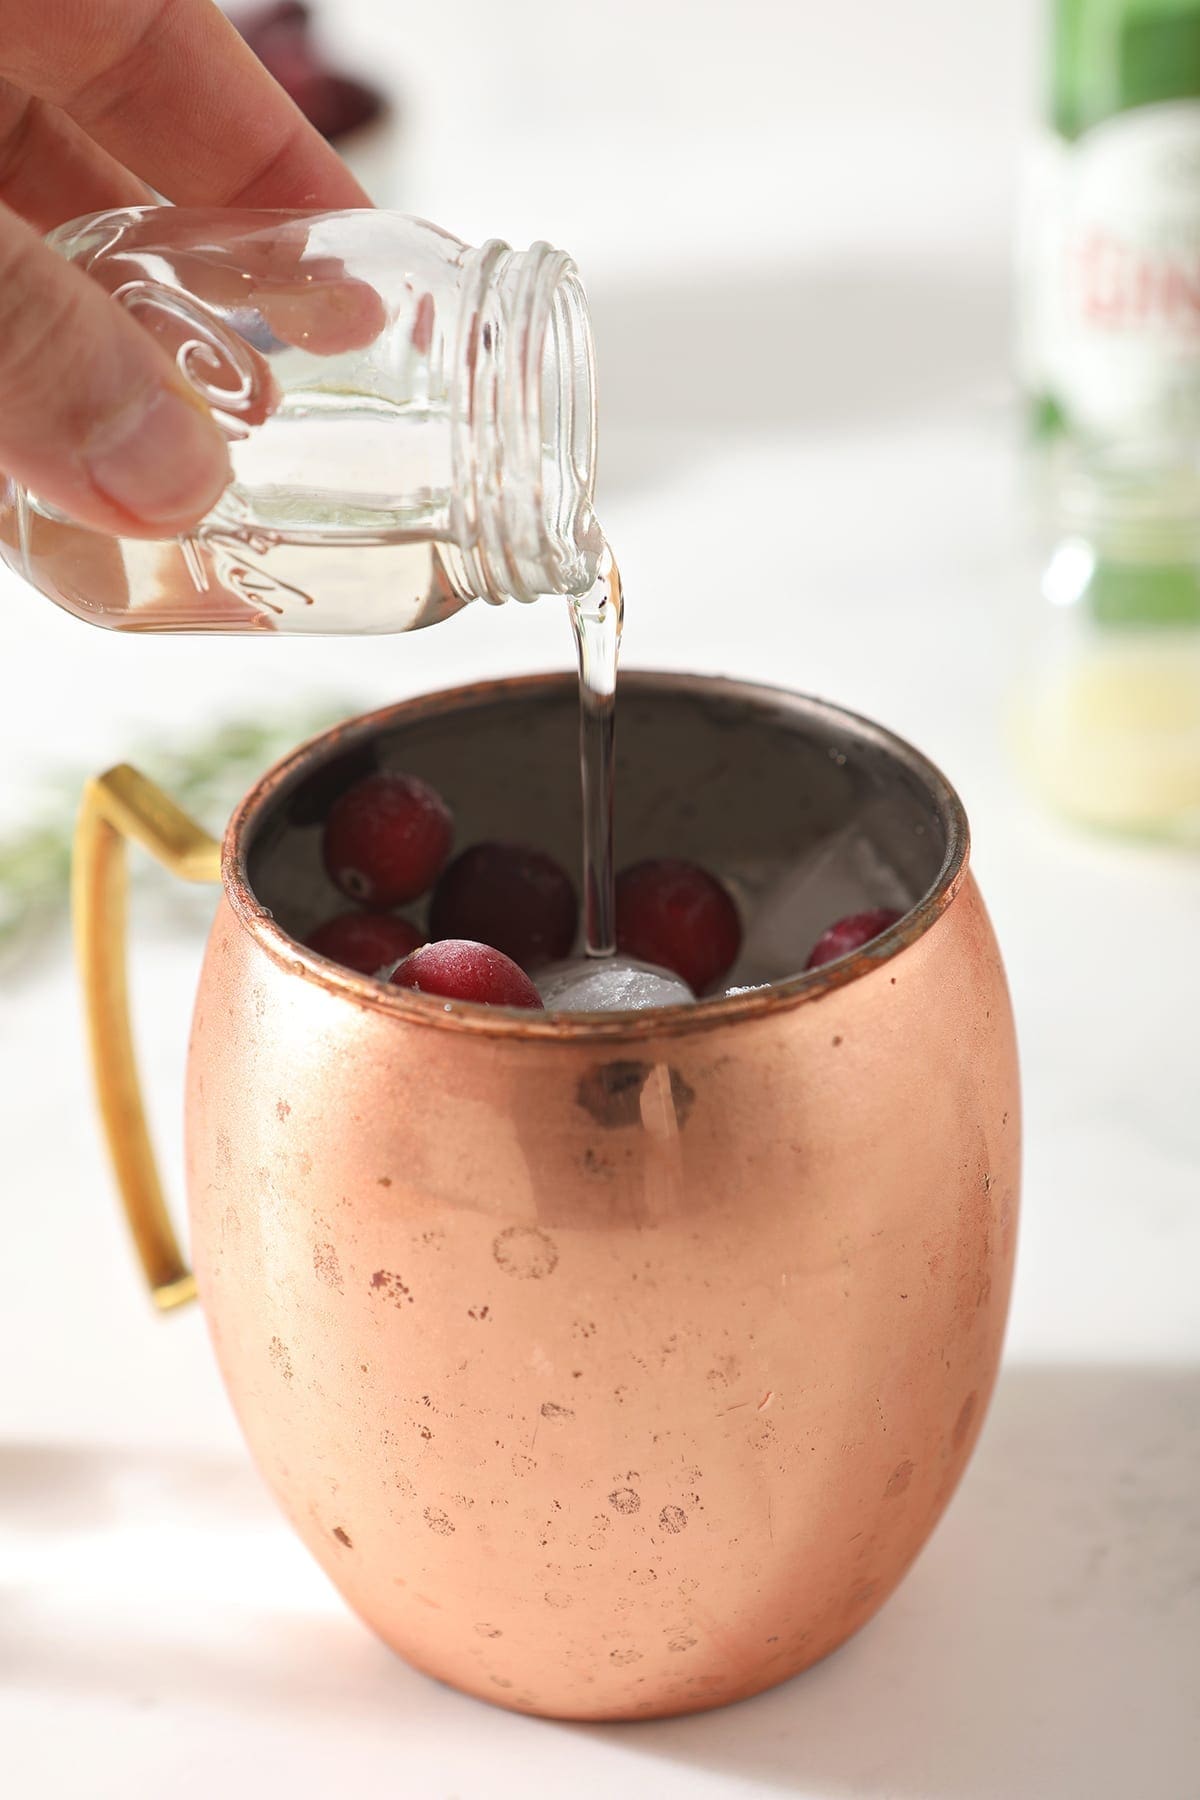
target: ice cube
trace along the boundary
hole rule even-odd
[[[909,910],[919,895],[886,855],[870,828],[874,821],[869,807],[844,826],[813,845],[809,852],[786,866],[766,886],[757,904],[750,907],[740,956],[729,979],[736,986],[751,986],[784,979],[801,971],[818,939],[831,924],[847,915],[877,908],[891,908],[903,914]]]
[[[626,957],[616,956],[605,958],[580,958],[550,966],[539,974],[537,984],[547,1011],[563,1012],[630,1012],[648,1008],[692,1004],[695,998],[687,984],[669,971]]]

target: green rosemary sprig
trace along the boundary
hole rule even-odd
[[[254,779],[296,743],[358,710],[354,701],[329,699],[307,707],[253,720],[228,719],[190,742],[148,741],[131,748],[127,759],[161,786],[184,809],[218,834],[237,800]],[[56,772],[41,783],[27,822],[0,838],[0,962],[17,947],[60,926],[68,907],[72,839],[80,792],[89,772]]]

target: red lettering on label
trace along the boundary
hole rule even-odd
[[[1072,305],[1089,325],[1120,331],[1142,328],[1194,336],[1200,335],[1200,252],[1183,255],[1157,253],[1125,241],[1104,229],[1094,228],[1067,248],[1068,294]]]

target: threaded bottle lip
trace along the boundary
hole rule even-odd
[[[1190,562],[1200,559],[1200,458],[1174,449],[1168,454],[1158,454],[1152,446],[1130,447],[1118,452],[1079,454],[1071,458],[1059,476],[1054,505],[1056,534],[1087,541],[1101,557],[1139,563]]]
[[[579,595],[594,585],[604,544],[593,507],[597,451],[594,349],[586,298],[578,270],[569,256],[540,241],[521,253],[496,240],[470,255],[464,281],[460,323],[454,448],[457,521],[466,581],[475,593],[498,604],[510,598],[528,602],[544,594]]]

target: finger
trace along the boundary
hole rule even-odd
[[[0,465],[41,499],[82,522],[110,532],[154,537],[172,535],[197,521],[212,506],[230,477],[225,442],[205,407],[148,332],[83,273],[53,253],[27,224],[0,208]]]
[[[337,156],[268,74],[211,0],[119,0],[119,4],[97,4],[97,0],[7,0],[4,10],[4,65],[10,80],[65,110],[119,161],[179,204],[202,202],[226,206],[335,208],[368,205],[368,199]]]
[[[92,276],[111,293],[144,279],[149,269],[169,265],[177,285],[225,318],[233,330],[253,332],[246,319],[256,311],[268,337],[317,355],[331,355],[368,346],[387,324],[387,309],[372,284],[348,274],[343,261],[310,248],[310,221],[302,217],[264,222],[256,214],[241,211],[233,218],[203,209],[159,209],[126,222],[116,245],[106,239],[106,251],[93,262],[83,261]],[[171,310],[168,303],[156,309],[158,329],[171,330]],[[151,324],[150,308],[139,308],[140,322]]]
[[[0,80],[0,200],[43,232],[85,213],[154,202],[153,191],[89,138],[83,130],[61,110]]]
[[[280,342],[317,356],[329,356],[367,347],[377,339],[386,322],[386,310],[379,294],[368,283],[346,277],[332,278],[310,284],[281,283],[261,288],[257,295],[258,308],[268,328]]]

